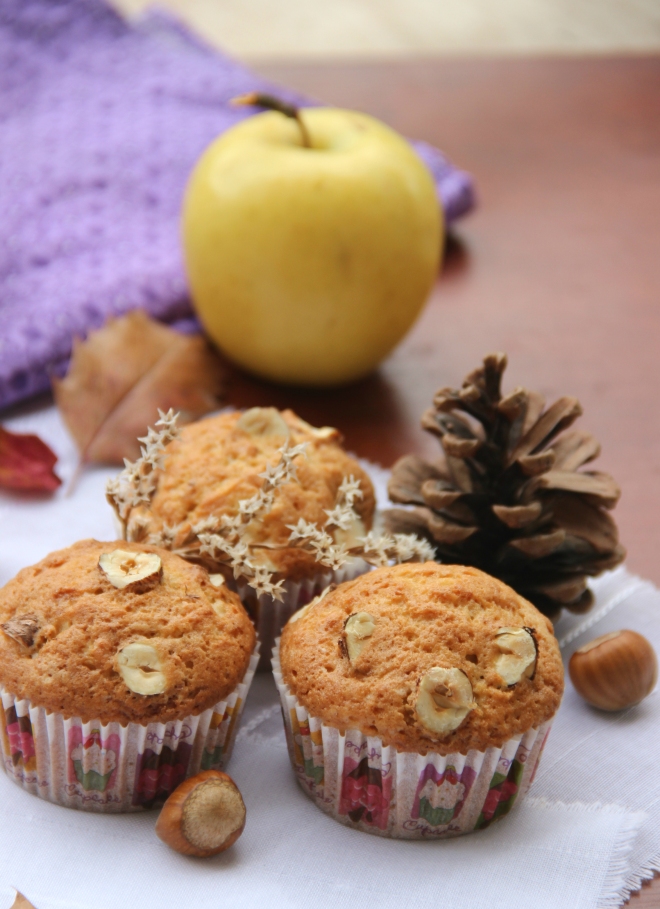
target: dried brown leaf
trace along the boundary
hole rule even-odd
[[[0,487],[8,489],[27,491],[54,491],[62,482],[53,470],[57,458],[50,448],[36,435],[11,433],[0,426]]]
[[[137,310],[123,317],[109,320],[103,328],[93,333],[84,341],[75,344],[67,377],[53,382],[56,403],[81,453],[81,462],[122,463],[124,458],[135,459],[140,454],[137,438],[152,421],[158,410],[167,411],[171,408],[180,413],[180,423],[188,422],[216,408],[223,383],[223,370],[219,360],[202,337],[182,335],[148,317],[144,312]]]

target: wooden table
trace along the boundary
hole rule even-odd
[[[270,404],[292,407],[311,422],[336,424],[344,431],[349,448],[386,466],[410,449],[433,455],[437,444],[419,429],[419,418],[438,386],[454,385],[490,351],[503,350],[510,356],[505,388],[521,384],[541,391],[550,399],[565,393],[578,395],[586,413],[580,422],[601,440],[603,452],[596,466],[615,475],[624,491],[616,513],[631,570],[660,583],[657,528],[660,511],[660,416],[655,383],[660,377],[660,57],[612,59],[500,60],[451,60],[419,62],[261,65],[261,73],[331,103],[372,113],[408,135],[434,142],[477,178],[479,210],[457,226],[449,244],[444,269],[427,308],[408,337],[373,377],[348,389],[319,392],[284,390],[232,373],[230,401],[239,406]],[[632,905],[660,908],[660,880],[635,895]]]

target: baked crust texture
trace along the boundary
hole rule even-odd
[[[185,426],[179,438],[168,446],[164,471],[158,476],[156,492],[149,507],[134,507],[129,522],[129,537],[132,523],[145,525],[147,533],[159,533],[164,527],[177,529],[176,538],[184,538],[191,527],[212,516],[237,515],[239,501],[252,497],[263,484],[259,476],[267,466],[278,462],[280,449],[287,441],[291,446],[307,443],[306,453],[294,460],[298,479],[279,487],[270,511],[247,525],[244,538],[249,544],[267,544],[261,555],[262,562],[278,576],[297,581],[317,575],[321,569],[311,553],[288,545],[290,531],[286,526],[296,524],[300,518],[323,526],[327,518],[326,512],[335,506],[338,489],[344,478],[350,475],[359,480],[363,498],[356,501],[355,508],[363,524],[354,530],[357,537],[371,529],[375,505],[375,496],[371,481],[358,462],[343,450],[339,432],[331,429],[316,430],[289,410],[279,412],[272,408],[258,409],[271,414],[285,431],[260,434],[241,429],[242,412],[232,412],[205,419]]]
[[[206,570],[158,547],[121,541],[108,543],[86,540],[51,554],[35,565],[24,569],[0,591],[0,625],[33,615],[37,629],[32,641],[19,640],[0,630],[0,683],[17,698],[28,698],[33,705],[85,721],[150,723],[155,720],[165,722],[201,712],[224,699],[244,677],[255,642],[255,630],[237,595],[224,586],[214,587]],[[158,554],[162,562],[162,577],[143,593],[115,587],[98,565],[101,554],[117,551]],[[165,679],[162,694],[142,695],[130,690],[121,673],[117,655],[126,645],[137,642],[153,647]]]
[[[558,709],[563,691],[563,664],[551,622],[511,588],[475,568],[427,563],[380,568],[343,584],[294,616],[284,629],[281,641],[281,663],[284,682],[310,714],[338,730],[357,729],[366,735],[377,736],[400,751],[447,754],[502,746],[508,739],[548,721]],[[461,724],[447,735],[434,734],[423,725],[417,712],[421,681],[433,667],[461,670],[472,686],[473,706]],[[530,629],[536,646],[536,665],[532,678],[523,676],[509,688],[495,668],[501,652],[497,642],[498,631],[512,627]],[[373,620],[373,631],[353,649],[353,659],[349,659],[345,627],[349,617],[367,613]]]

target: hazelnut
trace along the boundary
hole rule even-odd
[[[132,592],[139,593],[145,592],[159,583],[162,575],[162,563],[160,558],[156,553],[142,552],[131,552],[118,549],[108,553],[102,553],[99,559],[98,566],[113,586],[119,589],[126,589]]]
[[[119,672],[128,688],[135,693],[146,696],[159,694],[165,691],[167,684],[161,661],[158,653],[154,647],[144,642],[132,642],[121,649],[117,656],[117,661]]]
[[[345,648],[345,652],[350,662],[354,661],[359,657],[365,646],[375,629],[376,619],[367,612],[358,612],[349,616],[344,624],[343,641]]]
[[[246,810],[240,791],[232,779],[226,773],[210,770],[200,773],[182,783],[167,799],[158,818],[155,829],[159,838],[174,850],[183,854],[201,857],[216,855],[230,847],[240,836],[245,826]]]
[[[275,436],[289,438],[289,428],[277,409],[273,407],[253,407],[242,414],[236,425],[241,430],[254,437],[262,437]]]
[[[598,637],[574,652],[569,662],[569,674],[575,688],[588,703],[603,710],[617,711],[637,704],[653,690],[657,677],[657,660],[653,648],[647,639],[635,632],[628,630],[621,630]]]
[[[433,667],[420,680],[418,694],[415,706],[416,713],[422,725],[437,737],[445,737],[460,726],[474,706],[472,686],[466,674],[458,668]]]
[[[501,654],[495,661],[495,670],[502,680],[506,687],[512,687],[524,678],[530,679],[534,676],[537,660],[537,645],[532,629],[525,627],[502,627],[496,632],[495,643]]]

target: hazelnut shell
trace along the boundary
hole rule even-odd
[[[652,691],[656,683],[658,670],[656,655],[648,640],[634,631],[622,630],[596,638],[573,653],[569,662],[569,675],[576,690],[591,705],[606,711],[618,711],[637,704]]]

